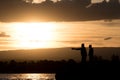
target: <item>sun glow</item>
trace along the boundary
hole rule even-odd
[[[15,25],[15,23],[10,26],[14,26],[14,30],[13,37],[16,41],[16,45],[20,47],[25,49],[25,48],[29,49],[27,48],[46,48],[51,46],[49,45],[55,45],[51,42],[55,39],[54,29],[55,25],[54,23],[34,23],[30,22],[32,23],[16,23]]]

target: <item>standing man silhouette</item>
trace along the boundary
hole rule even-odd
[[[80,50],[82,52],[80,52],[82,57],[81,60],[81,62],[85,63],[86,62],[87,54],[86,48],[84,47],[84,43],[82,43],[81,46],[81,48],[72,48],[72,50]]]
[[[91,44],[90,46],[89,44],[89,54],[88,52],[89,57],[89,61],[92,62],[94,57],[94,51]]]

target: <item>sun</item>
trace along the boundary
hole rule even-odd
[[[53,38],[52,34],[53,36],[52,31],[54,26],[52,24],[44,23],[22,23],[24,24],[21,24],[17,27],[16,28],[17,33],[16,31],[17,34],[22,36],[22,38],[18,37],[21,38],[18,40],[39,40],[43,41],[50,40]]]
[[[14,30],[13,37],[16,42],[15,44],[20,47],[25,49],[28,48],[26,49],[31,48],[43,48],[50,47],[51,43],[53,46],[52,42],[55,38],[54,29],[55,26],[54,23],[39,23],[31,22],[29,23],[16,23],[15,25],[15,23],[11,26],[14,26]]]

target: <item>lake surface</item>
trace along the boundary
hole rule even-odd
[[[39,73],[41,74],[37,73],[38,74],[34,73],[30,73],[28,74],[0,74],[0,80],[55,80],[55,74],[49,74]]]
[[[31,22],[27,23],[19,22],[5,23],[1,22],[0,25],[0,50],[9,50],[20,49],[24,49],[43,48],[49,48],[66,47],[76,47],[80,46],[81,43],[85,43],[85,46],[87,46],[90,44],[91,44],[95,47],[120,47],[120,20],[114,20],[111,22],[106,22],[102,20],[100,21],[94,21],[76,22],[43,22],[39,23]]]

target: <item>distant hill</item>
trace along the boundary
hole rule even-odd
[[[64,60],[62,59],[66,60],[73,59],[76,61],[80,61],[81,55],[80,57],[80,52],[78,51],[71,50],[71,48],[49,48],[45,49],[38,49],[22,50],[16,50],[4,51],[0,51],[0,61],[5,60],[23,60],[21,61],[28,60],[34,60],[32,61],[41,60]],[[114,54],[120,56],[120,47],[96,47],[95,49],[94,47],[94,52],[96,53],[93,53],[97,56],[100,56],[105,59],[111,59],[111,56]]]

